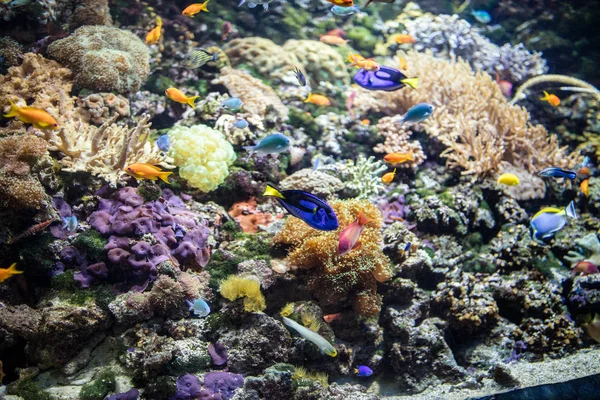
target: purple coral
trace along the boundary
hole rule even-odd
[[[163,197],[153,201],[145,203],[134,187],[126,187],[116,191],[111,195],[104,189],[97,193],[102,197],[99,202],[98,210],[90,215],[89,224],[105,236],[109,236],[109,242],[105,248],[109,262],[122,271],[130,285],[134,285],[138,290],[143,288],[158,275],[157,266],[166,261],[172,261],[176,266],[203,267],[207,264],[210,252],[207,242],[209,230],[199,219],[198,214],[187,209],[183,200],[168,189],[163,190]],[[88,275],[82,271],[77,280],[85,284]],[[147,240],[143,235],[152,235]]]
[[[190,374],[186,374],[179,377],[176,382],[176,391],[175,395],[171,396],[168,400],[189,400],[196,399],[200,398],[201,390],[201,386],[199,378],[197,376]]]
[[[204,376],[204,380],[202,394],[207,397],[201,397],[210,400],[228,400],[232,398],[236,389],[242,387],[244,383],[244,379],[243,375],[226,372],[209,372]]]
[[[109,396],[106,400],[137,400],[139,395],[139,391],[137,389],[133,388],[129,390],[129,391]]]
[[[383,218],[383,223],[385,226],[390,225],[398,221],[404,221],[409,214],[410,210],[409,206],[405,204],[405,199],[404,195],[400,195],[396,200],[389,201],[385,199],[380,200],[377,205],[382,214]]]
[[[217,342],[216,344],[210,343],[208,347],[208,351],[212,360],[214,365],[219,366],[225,365],[228,360],[228,352],[226,347],[222,344]]]

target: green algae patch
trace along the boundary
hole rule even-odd
[[[28,379],[18,382],[17,386],[10,392],[20,397],[24,400],[56,400],[56,398],[45,392],[32,380]]]
[[[79,396],[79,400],[103,400],[108,393],[116,391],[116,374],[111,370],[104,370],[99,374],[98,378],[91,382],[82,386]]]
[[[108,242],[100,233],[95,230],[90,229],[78,235],[73,242],[73,246],[79,250],[86,253],[86,254],[91,264],[92,263],[103,261],[105,252],[104,248]]]

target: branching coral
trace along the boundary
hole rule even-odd
[[[374,157],[366,158],[360,154],[358,158],[354,163],[350,161],[344,164],[338,164],[337,169],[342,176],[347,189],[356,192],[356,198],[365,199],[378,195],[384,188],[379,175],[383,173],[387,168],[382,161],[375,161]]]
[[[413,155],[414,161],[409,163],[402,163],[397,167],[406,168],[416,167],[425,161],[426,157],[420,143],[417,141],[408,141],[408,138],[412,135],[412,131],[405,126],[400,126],[394,122],[394,119],[390,117],[385,117],[380,119],[377,125],[379,133],[385,137],[385,142],[377,144],[373,150],[378,153],[392,153],[396,152],[401,153],[409,153]]]
[[[221,184],[229,174],[228,166],[235,161],[236,156],[232,146],[225,139],[222,133],[205,125],[195,125],[191,127],[176,126],[168,132],[172,143],[169,153],[173,158],[175,165],[179,166],[179,175],[190,182],[190,185],[205,192],[211,191]]]
[[[65,156],[58,161],[65,168],[61,170],[71,172],[84,171],[101,177],[112,183],[116,182],[118,175],[127,165],[135,163],[148,163],[166,168],[174,168],[171,164],[171,159],[160,152],[157,146],[147,140],[150,134],[148,118],[145,114],[134,128],[128,129],[114,123],[119,114],[117,114],[98,127],[94,127],[81,122],[69,121],[61,127],[57,133],[50,131],[44,131],[45,137],[49,144],[48,150],[60,152]]]
[[[365,316],[373,316],[378,314],[381,308],[381,298],[377,292],[377,282],[384,282],[391,278],[391,271],[389,267],[389,260],[383,253],[381,249],[382,238],[381,233],[382,217],[378,209],[366,200],[350,200],[346,201],[334,201],[330,203],[337,215],[340,226],[336,231],[326,232],[314,230],[297,218],[289,218],[283,228],[274,238],[274,243],[292,245],[286,261],[293,266],[302,270],[308,270],[308,285],[314,296],[324,305],[338,304],[346,300],[350,300],[356,313]],[[357,218],[360,211],[373,221],[367,224],[360,237],[361,246],[341,257],[337,253],[340,232]]]
[[[127,93],[136,92],[144,83],[150,71],[149,65],[150,55],[148,48],[137,36],[128,31],[112,27],[100,26],[83,26],[66,38],[56,41],[49,46],[48,51],[50,56],[57,59],[66,65],[74,72],[76,85],[80,88],[84,88],[97,91],[114,91],[118,93]]]
[[[288,117],[288,109],[281,101],[273,89],[258,79],[253,77],[248,73],[244,71],[228,68],[223,68],[218,78],[212,81],[213,84],[223,84],[227,89],[231,95],[240,98],[243,102],[243,110],[259,115],[264,118],[272,111],[273,116],[276,120],[285,121]]]
[[[436,108],[432,116],[421,124],[426,133],[448,147],[441,155],[447,158],[448,166],[463,169],[462,174],[481,178],[497,170],[501,161],[507,161],[516,166],[535,172],[547,166],[559,166],[566,167],[575,165],[575,156],[567,156],[565,148],[559,147],[556,136],[548,134],[543,125],[531,125],[529,113],[523,108],[509,105],[497,85],[490,76],[482,72],[474,73],[467,63],[461,60],[449,61],[435,58],[430,54],[410,52],[405,56],[414,76],[421,78],[422,86],[417,90],[401,90],[384,94],[368,92],[364,90],[357,91],[355,105],[362,114],[372,110],[390,115],[406,112],[411,106],[421,102],[431,102]],[[452,81],[448,81],[447,76],[453,76]]]
[[[263,311],[266,307],[266,301],[260,289],[260,284],[256,279],[232,275],[220,284],[220,292],[222,296],[231,301],[233,301],[239,298],[243,298],[244,309],[248,312],[258,312]]]

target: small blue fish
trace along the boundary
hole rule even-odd
[[[243,148],[251,153],[256,153],[260,155],[263,155],[276,153],[280,153],[288,150],[291,145],[289,138],[284,135],[279,133],[269,135],[262,139],[259,143],[254,146],[244,146]]]
[[[241,109],[243,105],[243,102],[238,98],[236,96],[225,101],[220,105],[224,108],[225,108],[230,111],[235,112]]]
[[[298,67],[295,67],[295,68],[294,72],[298,81],[301,86],[306,86],[307,84],[306,79],[302,72],[300,71]]]
[[[367,377],[372,375],[373,373],[372,369],[367,366],[361,365],[354,369],[355,374],[360,377]]]
[[[331,7],[331,12],[336,15],[341,16],[346,16],[351,15],[355,13],[360,12],[360,7],[356,6],[346,7],[336,6]]]
[[[161,151],[168,152],[170,148],[170,138],[168,134],[160,135],[156,142],[157,146]]]
[[[550,207],[544,208],[534,215],[530,222],[530,226],[534,240],[543,243],[543,239],[547,239],[551,237],[565,226],[568,218],[578,219],[573,200],[565,209],[561,209]]]
[[[472,10],[471,13],[475,19],[479,22],[483,24],[487,24],[492,21],[490,20],[492,19],[490,15],[487,11],[483,10]]]
[[[238,129],[244,129],[248,127],[249,125],[249,123],[244,119],[238,119],[233,123],[233,127],[237,128]]]
[[[193,303],[187,300],[186,301],[189,307],[189,309],[196,317],[200,317],[200,318],[208,316],[210,313],[210,308],[206,301],[201,298],[195,299]]]
[[[407,242],[406,246],[405,244],[404,252],[408,252],[410,249],[412,244],[410,243],[412,242]]]
[[[312,172],[313,170],[313,172],[319,169],[321,162],[321,158],[317,157],[314,161]]]
[[[575,171],[567,170],[562,169],[557,167],[550,167],[543,170],[539,173],[540,176],[545,177],[564,178],[572,180],[576,180],[577,174]]]
[[[71,233],[75,232],[78,226],[78,220],[76,216],[74,215],[70,215],[72,216],[64,217],[62,218],[63,224],[62,229],[66,230],[67,232]]]
[[[338,219],[332,207],[323,200],[313,194],[299,190],[290,190],[280,191],[268,184],[263,195],[275,197],[282,206],[292,215],[302,220],[314,229],[325,231],[329,231],[337,229],[339,225]]]
[[[400,119],[402,120],[395,122],[401,125],[405,123],[418,123],[423,121],[433,114],[434,106],[428,103],[419,103],[409,109],[405,115]]]

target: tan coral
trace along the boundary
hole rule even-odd
[[[152,143],[148,139],[150,132],[149,115],[144,115],[135,127],[131,129],[115,124],[116,114],[99,127],[91,126],[81,122],[70,121],[62,126],[58,132],[48,131],[43,133],[49,144],[48,150],[60,152],[65,156],[58,161],[63,166],[62,170],[69,172],[84,171],[103,178],[109,182],[115,183],[119,174],[126,165],[137,163],[147,163],[161,166],[165,168],[174,168],[171,160]]]
[[[230,68],[223,68],[219,77],[212,81],[213,84],[223,84],[232,96],[240,98],[244,104],[242,109],[253,114],[259,115],[264,118],[268,116],[270,110],[272,109],[275,119],[283,121],[288,119],[288,108],[283,104],[278,96],[272,88],[266,85],[260,80],[251,76],[250,74],[244,71]]]
[[[326,81],[335,84],[341,84],[346,85],[350,84],[350,78],[343,58],[333,47],[319,41],[309,40],[289,40],[284,44],[283,49],[295,55],[303,66],[311,79],[318,81]]]
[[[130,108],[129,101],[127,98],[111,93],[95,93],[78,99],[78,105],[77,112],[85,122],[100,125],[104,123],[111,117],[115,115],[122,117],[128,117],[130,114]]]
[[[225,46],[224,50],[234,67],[240,64],[245,64],[251,66],[260,76],[273,80],[282,80],[285,75],[289,75],[293,76],[293,72],[296,66],[301,67],[301,64],[296,55],[284,49],[272,41],[268,39],[258,37],[237,38],[230,42]]]
[[[236,114],[237,115],[225,114],[220,115],[215,124],[214,128],[224,134],[228,142],[235,145],[245,143],[257,138],[258,134],[258,131],[264,131],[264,127],[261,116],[248,113]],[[236,128],[233,124],[240,118],[244,118],[252,127],[249,126],[243,129]]]
[[[395,123],[393,117],[385,117],[380,119],[377,125],[379,133],[385,137],[385,142],[377,144],[373,150],[378,153],[385,153],[387,154],[396,152],[401,153],[409,153],[413,155],[414,161],[409,163],[403,163],[396,166],[402,168],[413,168],[424,162],[426,158],[420,143],[416,140],[412,141],[407,141],[413,132],[405,125],[401,126]]]
[[[9,100],[24,106],[26,101],[32,101],[27,105],[45,110],[53,116],[60,124],[65,121],[72,110],[74,102],[70,95],[73,85],[72,75],[71,71],[55,61],[49,60],[38,54],[28,53],[23,56],[22,65],[9,68],[7,75],[0,75],[0,110],[8,111]],[[4,132],[24,130],[24,124],[13,117],[9,123],[8,128],[3,128]]]
[[[567,156],[565,148],[559,147],[556,136],[548,134],[543,126],[531,124],[529,113],[523,108],[510,105],[490,76],[482,72],[474,73],[468,64],[462,60],[450,61],[435,58],[427,53],[408,52],[405,57],[412,77],[419,77],[421,85],[417,91],[407,87],[394,92],[370,92],[363,89],[358,90],[354,102],[356,110],[363,115],[374,112],[389,115],[405,113],[410,107],[422,102],[432,103],[436,108],[432,116],[420,124],[427,134],[440,142],[448,148],[441,155],[447,159],[447,166],[461,169],[463,175],[470,175],[476,178],[482,178],[498,170],[501,162],[506,161],[534,173],[547,166],[571,167],[576,163],[576,156]]]

